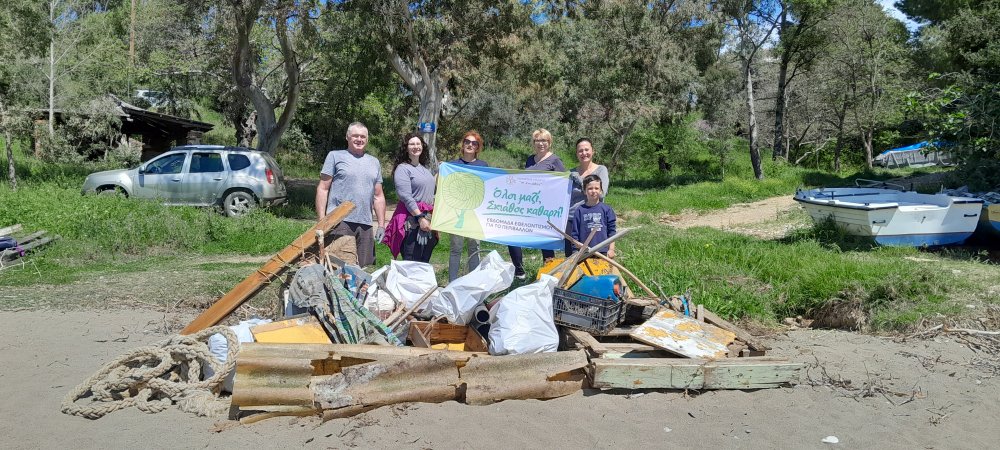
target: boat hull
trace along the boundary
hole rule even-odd
[[[976,199],[878,189],[845,188],[837,190],[800,191],[795,198],[817,223],[830,219],[849,234],[873,238],[879,245],[925,247],[959,245],[971,236],[982,212],[982,202]]]
[[[982,213],[980,218],[978,231],[982,231],[984,234],[996,237],[1000,236],[1000,203],[995,203],[982,206]]]

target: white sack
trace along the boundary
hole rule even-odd
[[[395,300],[386,292],[380,288],[378,284],[373,280],[378,280],[383,274],[389,270],[389,266],[383,266],[371,274],[373,282],[368,285],[366,298],[364,304],[367,309],[380,317],[384,319],[383,314],[391,313],[396,307]]]
[[[488,296],[507,289],[512,283],[514,276],[514,265],[504,260],[495,249],[489,253],[473,271],[453,281],[440,291],[440,295],[429,303],[430,313],[434,316],[445,316],[450,324],[465,325],[471,322],[474,310],[483,304]]]
[[[255,342],[250,329],[258,325],[273,322],[269,319],[250,319],[230,327],[236,335],[237,338],[240,343],[250,343]],[[223,335],[218,333],[210,336],[207,343],[209,350],[216,359],[223,364],[227,362],[228,348],[228,341]],[[223,390],[232,393],[235,373],[235,370],[232,370],[223,381]],[[207,365],[202,365],[202,373],[205,380],[216,374],[211,366]]]
[[[437,283],[432,264],[413,261],[395,261],[390,262],[390,267],[386,275],[386,288],[394,297],[404,304],[406,308],[411,308],[429,291],[437,287]],[[425,311],[430,303],[441,293],[438,289],[417,312]]]
[[[541,279],[531,284],[518,288],[504,296],[496,307],[495,317],[491,320],[489,352],[493,355],[520,354],[550,352],[557,351],[559,339],[553,316],[552,296],[558,280],[550,275],[542,275]]]

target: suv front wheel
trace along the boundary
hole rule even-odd
[[[230,217],[239,217],[244,215],[258,203],[252,193],[244,191],[238,190],[229,193],[223,200],[223,209],[226,215]]]

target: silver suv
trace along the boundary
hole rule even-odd
[[[86,178],[82,189],[82,193],[117,194],[138,198],[162,199],[166,204],[210,206],[220,205],[227,216],[241,216],[253,207],[285,203],[287,192],[281,170],[276,162],[269,154],[245,148],[209,145],[190,145],[175,148],[135,168],[114,170],[93,173]]]

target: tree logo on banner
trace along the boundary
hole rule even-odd
[[[465,215],[468,210],[472,210],[478,207],[484,199],[485,189],[484,181],[478,176],[473,174],[461,172],[456,172],[448,175],[448,182],[443,184],[442,197],[445,203],[457,211],[458,220],[454,227],[457,229],[462,229],[465,221]]]

